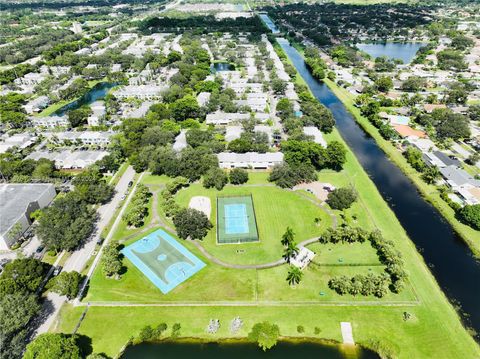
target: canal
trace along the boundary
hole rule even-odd
[[[337,344],[303,341],[304,340],[288,341],[281,341],[271,349],[265,352],[260,349],[256,344],[243,341],[234,341],[214,343],[191,342],[183,340],[175,341],[164,341],[156,343],[143,343],[127,347],[121,358],[124,359],[154,359],[158,358],[167,359],[192,358],[199,359],[221,359],[225,358],[234,359],[290,359],[296,356],[307,359],[313,358],[334,359],[379,359],[378,355],[370,350],[363,349],[358,346],[353,347]]]
[[[317,99],[331,110],[336,121],[336,126],[344,139],[355,154],[361,164],[397,217],[406,231],[421,253],[437,281],[452,303],[459,304],[465,314],[462,318],[467,325],[471,326],[480,334],[480,264],[471,254],[470,250],[467,246],[458,236],[435,208],[423,199],[415,186],[398,167],[389,160],[385,154],[377,145],[374,139],[367,135],[350,114],[343,104],[325,84],[318,81],[311,75],[305,64],[301,54],[284,39],[278,38],[278,42],[286,53]]]

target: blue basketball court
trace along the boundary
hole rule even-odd
[[[165,294],[169,292],[183,282],[192,276],[205,266],[205,264],[165,231],[160,229],[133,243],[122,250],[122,253],[156,286]]]

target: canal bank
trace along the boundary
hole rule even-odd
[[[480,289],[475,284],[480,276],[480,265],[471,255],[469,249],[434,207],[428,203],[422,198],[417,189],[398,167],[389,160],[383,151],[379,148],[374,139],[365,133],[335,94],[323,83],[318,82],[310,73],[300,53],[284,39],[279,38],[278,42],[310,89],[315,97],[331,111],[336,121],[336,126],[343,138],[355,154],[358,160],[378,189],[383,197],[397,217],[410,238],[421,252],[431,271],[444,292],[456,307],[460,306],[464,323],[480,332],[480,309],[477,305],[480,301]]]

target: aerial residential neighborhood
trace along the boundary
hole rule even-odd
[[[0,341],[0,358],[18,359],[181,358],[384,358],[480,358],[480,299],[480,4],[474,0],[337,0],[331,1],[143,0],[0,0]]]

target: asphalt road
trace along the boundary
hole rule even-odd
[[[134,179],[135,172],[131,166],[129,166],[119,181],[115,188],[115,194],[110,202],[98,208],[99,219],[97,223],[97,229],[95,233],[85,245],[72,253],[64,265],[63,271],[75,271],[80,272],[84,269],[87,262],[94,252],[97,240],[100,238],[100,234],[110,221],[120,203],[128,188],[128,183]],[[55,319],[61,307],[66,300],[66,297],[58,295],[54,293],[48,293],[40,316],[42,323],[35,332],[35,336],[47,332]]]

